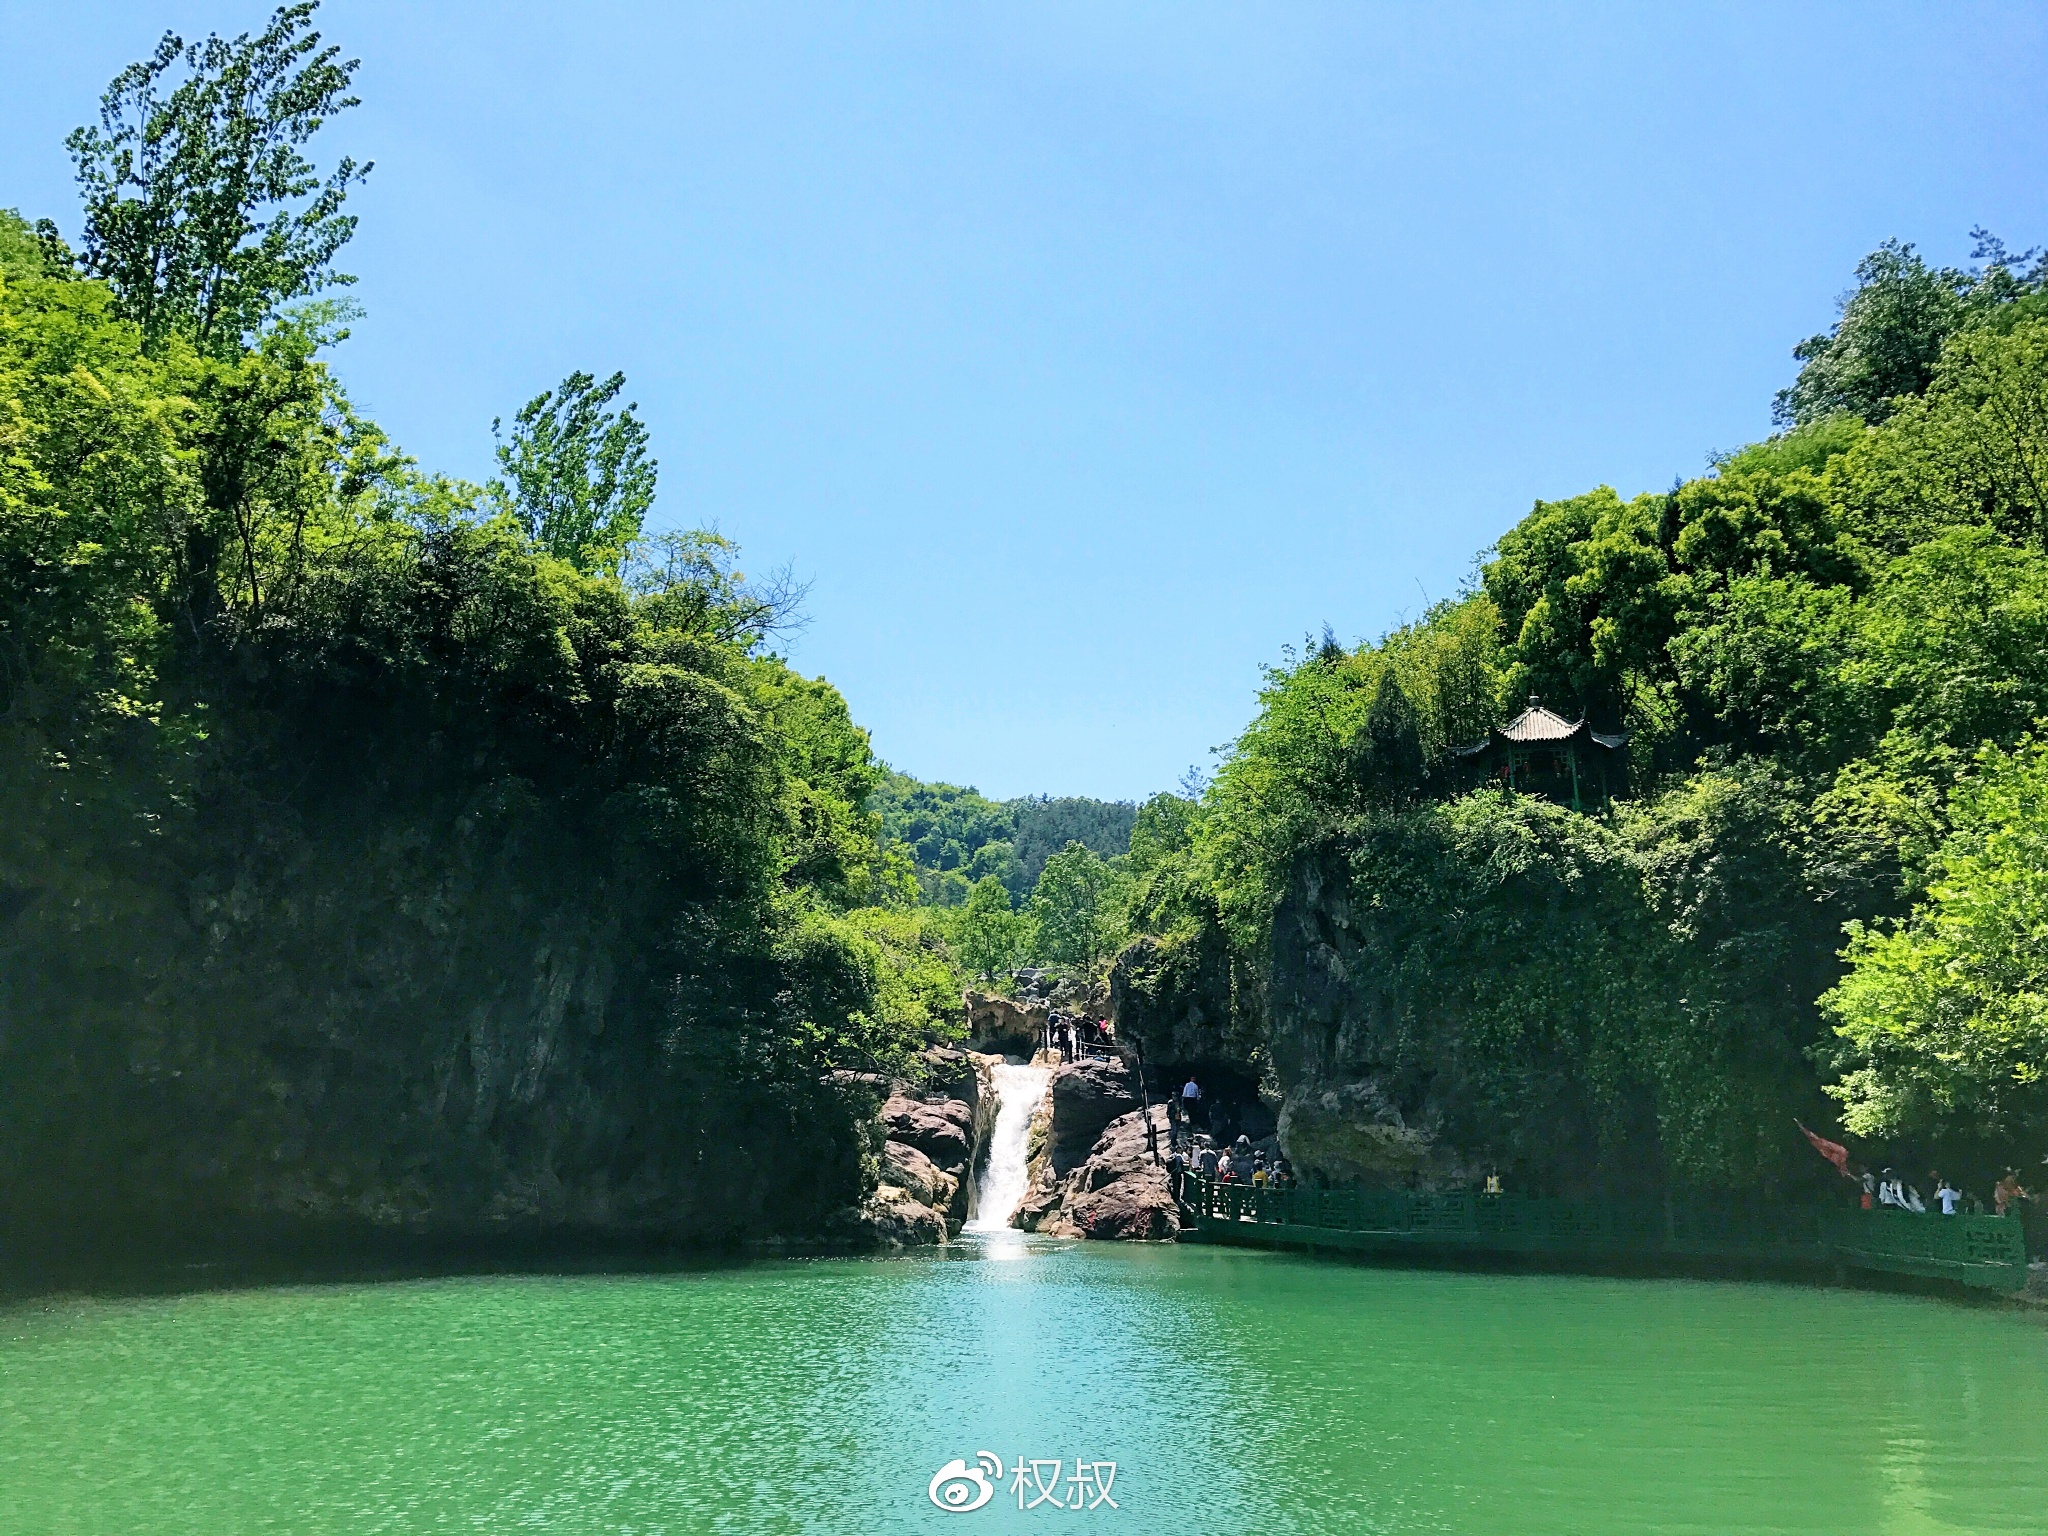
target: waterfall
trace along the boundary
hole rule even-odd
[[[976,1215],[964,1230],[983,1233],[1008,1231],[1010,1220],[1027,1187],[1026,1145],[1032,1115],[1043,1096],[1052,1071],[1048,1068],[1003,1064],[993,1068],[992,1077],[998,1100],[998,1113],[990,1134],[988,1159],[977,1190]]]

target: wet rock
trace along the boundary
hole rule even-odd
[[[1058,1182],[1034,1182],[1027,1190],[1012,1215],[1010,1225],[1027,1232],[1052,1231],[1050,1224],[1056,1220],[1063,1204],[1064,1190]]]
[[[863,1246],[894,1248],[937,1245],[946,1241],[947,1225],[941,1213],[918,1200],[909,1191],[884,1183],[860,1207],[854,1239]]]
[[[932,1046],[922,1052],[920,1058],[925,1070],[928,1097],[934,1096],[966,1103],[971,1110],[978,1108],[979,1100],[988,1090],[985,1067],[975,1053],[953,1047]]]

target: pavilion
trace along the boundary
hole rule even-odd
[[[1504,726],[1493,729],[1485,739],[1455,750],[1457,757],[1478,770],[1490,782],[1579,810],[1602,805],[1626,784],[1626,732],[1607,734],[1592,730],[1583,716],[1575,723],[1546,708],[1532,694],[1526,710]]]

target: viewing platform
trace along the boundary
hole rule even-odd
[[[1392,1255],[1413,1254],[1519,1255],[1613,1261],[1662,1258],[1849,1269],[1939,1278],[1982,1289],[2017,1292],[2026,1284],[2027,1260],[2021,1222],[2016,1216],[1920,1216],[1897,1212],[1771,1206],[1677,1196],[1666,1202],[1584,1201],[1472,1192],[1431,1193],[1346,1189],[1270,1189],[1224,1184],[1190,1171],[1183,1186],[1184,1240]]]

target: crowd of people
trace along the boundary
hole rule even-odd
[[[1107,1019],[1097,1020],[1056,1011],[1050,1014],[1044,1036],[1044,1046],[1063,1062],[1073,1062],[1080,1054],[1097,1053],[1111,1049],[1114,1043],[1114,1025]]]
[[[1916,1215],[1982,1214],[1986,1210],[1982,1199],[1962,1190],[1936,1170],[1930,1170],[1925,1181],[1931,1193],[1924,1198],[1919,1187],[1905,1180],[1894,1168],[1886,1167],[1879,1173],[1864,1166],[1850,1176],[1860,1187],[1860,1205],[1864,1210],[1885,1209]],[[2016,1209],[2019,1202],[2029,1198],[2029,1191],[2020,1183],[2017,1168],[2008,1168],[1992,1190],[1992,1211],[2001,1217]]]
[[[1165,1159],[1170,1190],[1176,1200],[1181,1200],[1186,1174],[1192,1170],[1216,1184],[1288,1190],[1297,1186],[1294,1172],[1278,1152],[1255,1148],[1245,1133],[1221,1147],[1207,1132],[1197,1132],[1176,1117],[1170,1120],[1169,1148]]]
[[[1174,1197],[1180,1199],[1185,1174],[1192,1170],[1219,1184],[1284,1189],[1296,1187],[1296,1177],[1275,1146],[1271,1152],[1255,1147],[1244,1133],[1222,1147],[1199,1126],[1207,1124],[1205,1097],[1193,1077],[1168,1101],[1168,1173]],[[1986,1213],[1985,1201],[1933,1169],[1924,1180],[1928,1195],[1889,1166],[1880,1172],[1851,1164],[1845,1150],[1831,1143],[1822,1144],[1843,1173],[1860,1187],[1861,1208],[1946,1217]],[[1999,1216],[2023,1214],[2023,1204],[2034,1197],[2022,1184],[2017,1168],[2008,1167],[1991,1190],[1990,1212]],[[1484,1181],[1483,1194],[1496,1197],[1504,1191],[1499,1172],[1490,1172]]]

